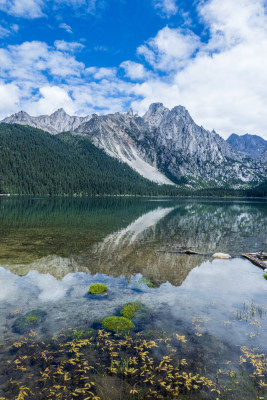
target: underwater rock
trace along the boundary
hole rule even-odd
[[[230,259],[231,257],[229,254],[225,253],[215,253],[211,256],[214,258],[221,259]]]
[[[40,323],[44,321],[46,315],[45,311],[36,310],[32,310],[23,316],[18,317],[15,321],[12,327],[12,329],[15,333],[22,334],[28,333],[30,330],[36,328]]]

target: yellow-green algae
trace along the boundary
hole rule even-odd
[[[107,292],[108,289],[106,285],[101,283],[94,283],[96,284],[92,284],[89,289],[89,294],[99,294]]]

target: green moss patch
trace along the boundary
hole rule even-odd
[[[105,329],[118,332],[119,331],[130,331],[135,326],[131,320],[127,318],[123,317],[119,317],[113,316],[112,317],[108,317],[103,320],[102,324]]]
[[[98,283],[94,283],[96,284],[92,284],[89,289],[89,294],[99,294],[107,292],[108,289],[106,285],[104,284]]]
[[[120,313],[124,317],[130,319],[134,318],[136,312],[139,311],[142,305],[140,302],[131,302],[129,303],[125,304]]]

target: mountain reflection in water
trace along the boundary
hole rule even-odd
[[[179,247],[191,248],[202,253],[209,253],[220,251],[238,255],[246,251],[257,251],[265,248],[267,244],[266,234],[267,210],[266,203],[253,201],[206,201],[190,200],[150,201],[145,199],[1,199],[0,264],[18,275],[25,275],[33,269],[45,274],[49,273],[60,280],[69,273],[86,272],[93,274],[102,273],[116,277],[123,276],[129,280],[133,274],[140,273],[157,285],[167,281],[177,286],[183,282],[191,270],[205,261],[207,257],[191,255],[184,255],[158,252],[162,250],[172,250]]]

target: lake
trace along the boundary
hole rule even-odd
[[[240,256],[245,252],[255,252],[267,249],[267,202],[262,200],[145,199],[123,198],[2,198],[0,200],[0,323],[2,371],[0,375],[0,387],[5,399],[17,398],[20,392],[19,386],[6,384],[10,378],[14,379],[14,370],[6,368],[7,362],[12,363],[18,359],[11,345],[34,331],[40,343],[50,343],[56,337],[72,335],[72,339],[81,339],[85,332],[96,340],[104,318],[120,315],[121,308],[130,301],[140,305],[141,309],[133,318],[132,336],[156,341],[158,349],[153,355],[157,361],[169,352],[160,343],[170,341],[176,364],[184,359],[194,373],[204,373],[217,385],[212,394],[202,387],[201,395],[196,386],[192,391],[182,385],[180,389],[181,397],[172,388],[162,394],[159,387],[167,388],[160,381],[158,390],[153,381],[150,397],[139,381],[131,386],[140,393],[128,393],[131,398],[219,398],[223,390],[223,398],[265,398],[266,361],[263,355],[267,353],[267,284],[262,270]],[[103,388],[115,374],[114,393],[104,389],[95,389],[94,396],[103,399],[126,399],[125,379],[129,385],[134,383],[110,370],[104,381],[95,383]],[[92,283],[103,283],[109,288],[103,295],[88,295],[88,289]],[[61,392],[61,396],[46,394],[41,398],[94,398],[81,393],[76,396]],[[214,252],[227,252],[233,257],[229,260],[211,259]],[[193,255],[179,254],[174,252],[185,247],[201,254]],[[259,374],[255,373],[255,359],[262,362]],[[32,361],[25,368],[29,377],[33,367]],[[28,398],[39,398],[25,389]],[[31,357],[24,343],[24,356]],[[26,378],[21,369],[22,383]],[[251,386],[245,386],[251,377]]]

